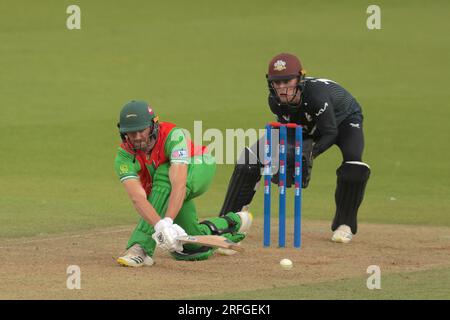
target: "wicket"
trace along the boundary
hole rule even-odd
[[[286,247],[286,179],[287,157],[287,128],[295,128],[295,163],[294,180],[295,184],[294,209],[294,247],[301,248],[301,217],[302,171],[301,167],[302,163],[302,126],[294,123],[283,124],[276,122],[271,122],[266,125],[265,161],[264,162],[264,247],[269,247],[271,242],[270,237],[271,203],[271,189],[272,167],[272,128],[279,128],[279,223],[279,240],[278,238],[279,247]]]

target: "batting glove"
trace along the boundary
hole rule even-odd
[[[168,218],[164,218],[159,221],[155,226],[155,233],[151,236],[157,243],[158,247],[164,250],[171,251],[179,251],[179,252],[183,251],[183,247],[181,242],[177,240],[178,237],[183,236],[187,236],[186,232],[178,225],[173,223],[172,219]]]

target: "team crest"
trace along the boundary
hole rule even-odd
[[[122,164],[121,166],[120,164],[119,170],[120,174],[124,174],[128,173],[128,166],[124,164]]]
[[[273,66],[275,71],[281,71],[286,69],[286,62],[282,60],[277,60],[274,64]]]

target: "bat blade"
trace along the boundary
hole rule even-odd
[[[242,252],[245,249],[240,246],[226,238],[222,236],[212,235],[201,235],[197,236],[187,236],[176,238],[183,243],[197,244],[202,245],[219,248],[231,249],[233,250]]]

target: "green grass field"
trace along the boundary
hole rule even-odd
[[[0,140],[2,148],[0,195],[0,239],[66,232],[135,223],[138,218],[113,171],[113,161],[119,140],[116,124],[121,106],[131,99],[143,99],[151,102],[161,119],[191,130],[195,120],[203,120],[203,128],[261,128],[272,116],[267,106],[266,66],[271,57],[283,50],[299,55],[309,75],[333,79],[349,90],[363,106],[366,146],[364,160],[371,165],[372,174],[360,215],[361,222],[450,226],[450,178],[448,138],[449,60],[450,41],[448,15],[450,5],[449,1],[378,1],[382,14],[382,30],[369,31],[366,27],[368,1],[234,1],[138,1],[114,3],[107,1],[10,1],[0,1],[0,125],[3,131]],[[305,219],[331,220],[334,211],[335,171],[341,161],[338,149],[334,147],[315,161],[311,185],[304,193],[303,211]],[[207,196],[196,200],[201,216],[215,215],[220,208],[232,169],[232,165],[221,165]],[[66,7],[77,3],[81,8],[81,30],[66,30]],[[258,216],[262,211],[262,196],[260,191],[254,200],[253,211]],[[273,294],[282,299],[287,295],[275,290]],[[319,294],[324,298],[333,297],[331,292]]]
[[[287,300],[324,300],[338,300],[342,299],[347,300],[351,299],[368,300],[378,299],[415,300],[422,299],[445,300],[449,300],[449,293],[448,288],[443,287],[441,283],[450,283],[450,268],[443,269],[434,269],[420,272],[402,273],[396,273],[383,276],[380,289],[376,289],[368,290],[366,286],[367,278],[354,278],[323,282],[307,285],[280,287],[271,289],[248,291],[244,291],[238,294],[230,294],[194,297],[195,299],[230,300],[239,299],[262,300],[280,299]]]

